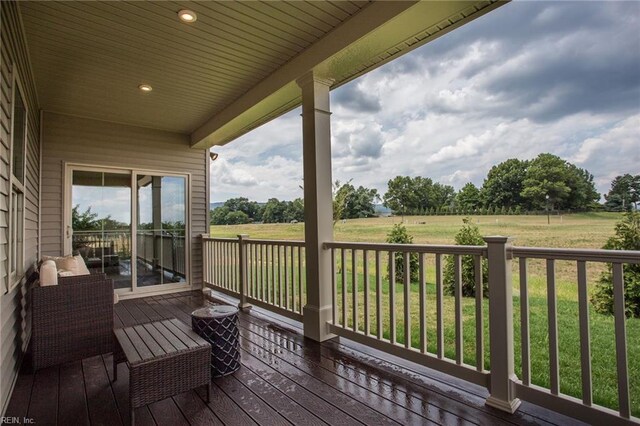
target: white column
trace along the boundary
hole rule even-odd
[[[513,383],[517,378],[514,372],[513,304],[511,257],[507,250],[511,247],[511,238],[502,236],[484,237],[488,247],[489,325],[491,366],[490,375],[490,395],[485,404],[513,414],[520,405],[521,401],[516,397]]]
[[[329,92],[332,81],[317,78],[311,72],[296,81],[302,90],[303,145],[305,238],[307,303],[303,309],[305,336],[317,341],[323,341],[336,336],[328,332],[326,323],[331,320],[332,306],[331,283],[331,258],[329,253],[322,248],[322,244],[333,240],[333,213],[331,161],[330,109]]]

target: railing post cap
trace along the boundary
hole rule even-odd
[[[249,237],[249,234],[237,234],[238,239],[239,238],[243,238],[244,239]]]
[[[515,238],[508,236],[485,236],[487,237],[483,237],[484,241],[489,244],[496,243],[500,243],[504,244],[512,242]]]
[[[200,234],[201,238],[208,238],[210,237],[209,234]]]

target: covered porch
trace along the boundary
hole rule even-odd
[[[216,290],[215,296],[240,307],[242,368],[235,376],[216,380],[210,404],[195,390],[138,409],[137,423],[176,424],[573,424],[580,420],[624,424],[637,421],[630,408],[636,396],[630,392],[624,305],[623,267],[640,262],[638,252],[551,250],[512,246],[508,237],[489,237],[484,246],[406,246],[333,241],[332,225],[330,91],[504,4],[496,1],[418,2],[68,2],[5,1],[1,5],[0,146],[0,273],[4,290],[1,295],[0,398],[3,416],[34,419],[37,424],[128,424],[127,377],[112,384],[110,354],[31,372],[27,356],[31,333],[30,277],[42,256],[78,255],[116,281],[115,328],[162,318],[177,318],[189,325],[189,312],[207,303],[203,290]],[[302,109],[305,227],[305,241],[283,241],[210,238],[209,225],[211,147],[224,144],[300,105]],[[613,408],[595,405],[592,396],[599,383],[591,368],[586,263],[612,263],[616,306],[615,333],[617,405]],[[554,266],[556,261],[572,261],[578,269],[582,395],[580,399],[561,393]],[[532,385],[528,334],[527,260],[545,261],[548,267],[548,387]],[[461,299],[461,257],[473,257],[477,289],[482,289],[481,264],[489,261],[489,298]],[[442,302],[442,256],[455,258],[455,300],[449,307]],[[420,262],[420,283],[396,282],[395,258],[407,264],[415,256]],[[476,319],[472,359],[465,349],[469,333],[463,335],[465,314]],[[435,297],[426,298],[426,262],[433,262]],[[519,302],[522,336],[514,336],[514,304]],[[514,358],[518,349],[524,362],[522,378],[515,375]],[[512,286],[513,260],[518,260],[521,288]],[[412,291],[421,296],[419,306],[412,305]],[[436,315],[428,322],[427,311],[432,308]],[[445,324],[453,330],[445,341]]]

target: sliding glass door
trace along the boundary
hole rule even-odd
[[[186,279],[186,246],[185,242],[186,228],[186,181],[185,177],[142,174],[136,174],[137,202],[137,256],[138,260],[137,277],[137,283],[138,287],[155,286],[170,283],[184,283]]]
[[[188,243],[187,239],[188,219],[188,180],[186,176],[140,172],[133,170],[101,169],[69,166],[67,170],[69,193],[67,200],[65,253],[81,254],[91,272],[103,272],[113,279],[115,289],[120,293],[151,291],[186,285],[188,280]]]

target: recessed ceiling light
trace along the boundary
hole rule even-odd
[[[149,92],[153,90],[151,86],[147,84],[141,84],[138,87],[141,91],[145,92]]]
[[[178,12],[179,19],[183,22],[188,23],[192,23],[196,21],[197,20],[197,16],[195,12],[191,11],[192,10],[183,9]]]

